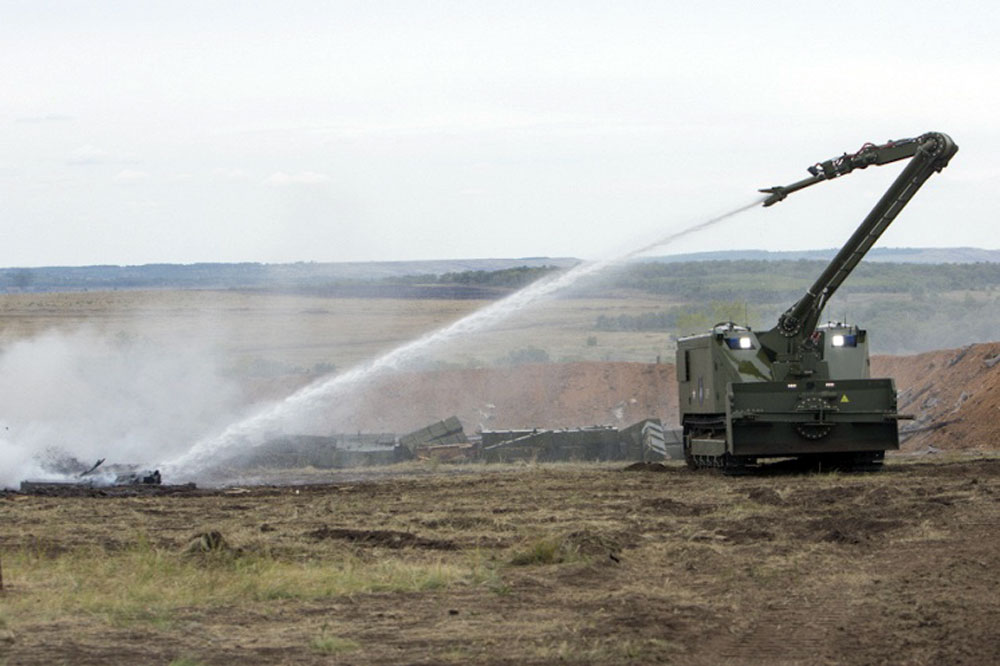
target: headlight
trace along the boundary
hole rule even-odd
[[[747,350],[754,349],[753,339],[748,336],[725,338],[725,342],[729,349],[738,350]]]
[[[843,347],[845,343],[845,336],[838,334],[834,334],[831,341],[833,347]]]

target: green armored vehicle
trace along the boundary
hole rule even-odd
[[[800,458],[837,468],[878,469],[887,450],[899,449],[896,390],[892,379],[870,378],[867,332],[857,326],[838,323],[817,325],[826,303],[925,181],[945,167],[958,148],[946,134],[932,133],[879,145],[866,144],[857,153],[841,156],[809,167],[810,177],[792,184],[760,190],[770,195],[762,203],[766,207],[782,200],[791,192],[865,168],[911,158],[909,163],[805,295],[781,316],[776,326],[762,334],[730,322],[716,325],[709,333],[679,338],[676,361],[685,459],[690,467],[720,467],[731,473],[746,470],[764,458]]]

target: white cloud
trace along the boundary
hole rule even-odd
[[[132,183],[144,181],[149,178],[149,174],[143,171],[127,169],[124,169],[117,173],[113,178],[114,181],[120,183]]]
[[[242,181],[249,180],[250,176],[245,170],[237,168],[216,168],[211,171],[212,176],[219,179],[233,181]]]
[[[327,183],[332,180],[329,175],[311,171],[301,171],[294,174],[288,174],[284,172],[275,172],[265,180],[266,183],[279,186],[301,184],[311,185]]]
[[[73,116],[61,114],[44,114],[43,115],[21,116],[14,121],[18,123],[31,124],[54,123],[70,122],[74,120]]]
[[[87,165],[100,164],[108,161],[109,157],[107,151],[90,144],[86,144],[72,151],[67,160],[68,163],[74,165]]]
[[[163,3],[152,22],[146,12],[105,12],[85,2],[72,11],[45,12],[46,3],[24,3],[23,20],[0,22],[0,61],[6,63],[0,101],[0,177],[6,215],[45,225],[45,240],[9,244],[5,264],[46,264],[56,261],[49,238],[61,239],[62,263],[131,263],[162,260],[262,260],[305,257],[346,260],[542,254],[597,256],[623,234],[715,212],[718,197],[752,196],[758,187],[804,175],[803,166],[862,144],[934,130],[949,132],[962,148],[952,165],[918,198],[900,228],[905,245],[995,245],[992,222],[1000,197],[990,156],[1000,150],[1000,133],[992,113],[1000,104],[1000,92],[984,83],[1000,68],[995,40],[1000,4],[957,2],[945,12],[896,0],[868,4],[848,0],[853,10],[830,6],[809,14],[737,3],[527,3],[521,12],[500,3],[472,2],[460,13],[445,3],[394,3],[391,13],[372,3],[302,3],[310,8],[288,13],[276,5],[232,13],[229,3]],[[81,243],[80,215],[131,229],[137,215],[121,200],[155,195],[169,213],[149,213],[139,232],[120,236],[117,245]],[[304,242],[310,225],[348,226],[338,206],[365,217],[366,233],[352,244]],[[841,218],[817,207],[818,218],[772,240],[773,249],[795,249],[817,234]],[[833,65],[799,64],[805,42],[821,50],[835,43],[852,56]],[[852,24],[861,9],[871,23],[894,25],[876,41]],[[948,219],[958,209],[964,222],[941,234],[941,225],[920,227],[913,215]],[[717,242],[743,247],[761,240],[734,231]],[[915,54],[909,45],[934,41],[935,50]],[[244,229],[269,230],[266,243]],[[856,191],[864,211],[869,189]],[[180,219],[192,233],[174,233]],[[914,102],[913,90],[933,91]],[[808,193],[797,207],[823,195]],[[859,187],[879,179],[865,174]]]

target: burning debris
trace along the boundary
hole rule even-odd
[[[62,482],[89,485],[98,487],[116,485],[160,485],[162,481],[159,470],[142,469],[139,465],[121,464],[105,464],[107,458],[100,458],[93,465],[89,466],[72,456],[50,452],[48,459],[43,464],[46,472],[69,478]]]
[[[162,481],[159,470],[140,470],[138,466],[124,465],[110,465],[103,470],[106,474],[100,475],[94,473],[103,465],[106,459],[102,457],[89,469],[79,474],[80,479],[95,481],[95,485],[161,485]],[[106,483],[109,474],[114,474],[114,479],[110,483]]]
[[[166,494],[196,489],[196,484],[164,485],[159,470],[144,469],[137,465],[121,464],[106,464],[103,457],[90,466],[71,456],[50,450],[43,461],[43,469],[50,478],[35,480],[23,480],[20,485],[20,492],[28,494],[58,496],[101,494]]]

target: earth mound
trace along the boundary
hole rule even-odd
[[[903,450],[923,450],[930,446],[941,449],[996,449],[1000,443],[1000,341],[969,345],[958,349],[933,351],[912,356],[875,356],[872,360],[872,376],[895,377],[899,398],[898,411],[915,416],[913,421],[901,423],[901,431],[906,435]]]

